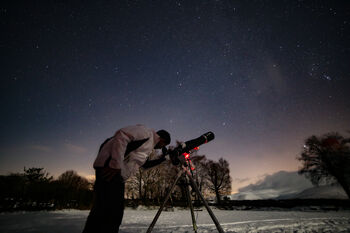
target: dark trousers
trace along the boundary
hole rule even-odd
[[[94,201],[93,206],[91,210],[87,219],[83,233],[118,233],[120,225],[122,221],[124,210],[124,191],[125,185],[121,176],[122,175],[117,175],[109,182],[105,180],[101,177],[99,173],[99,169],[96,169],[96,179],[94,189]]]

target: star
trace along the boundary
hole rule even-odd
[[[322,77],[326,80],[331,81],[332,79],[329,75],[325,74],[323,74]]]

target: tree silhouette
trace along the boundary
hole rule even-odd
[[[50,185],[50,183],[53,179],[53,177],[48,175],[50,174],[43,169],[45,168],[38,168],[34,167],[26,169],[24,166],[24,173],[23,175],[25,179],[26,183],[25,188],[26,186],[26,192],[25,190],[26,196],[26,200],[27,198],[31,201],[40,201],[38,200],[48,201],[50,198],[52,191]]]
[[[45,182],[50,182],[53,178],[54,177],[48,175],[50,174],[43,169],[45,168],[38,168],[34,167],[26,169],[24,166],[24,175],[28,181],[28,182],[32,183]]]
[[[0,185],[1,189],[0,196],[1,200],[8,197],[12,197],[18,199],[23,197],[26,193],[25,194],[26,188],[26,180],[22,173],[12,173],[6,176],[4,175],[0,176]]]
[[[74,208],[90,208],[93,197],[92,187],[92,183],[85,178],[80,176],[74,170],[67,171],[63,173],[55,180],[51,175],[42,168],[33,167],[31,168],[24,168],[24,173],[11,173],[8,175],[0,175],[0,185],[2,188],[0,191],[0,211],[5,210],[21,209],[24,210],[36,210],[73,207]]]
[[[206,164],[207,170],[208,187],[211,191],[215,193],[217,200],[218,204],[220,204],[221,200],[221,195],[225,195],[230,194],[231,190],[231,179],[230,175],[229,164],[225,159],[221,158],[220,158],[218,162],[212,161],[213,160],[208,160]]]
[[[299,174],[305,174],[307,178],[309,178],[314,185],[318,185],[323,182],[338,182],[345,191],[350,199],[350,191],[349,187],[350,177],[350,148],[349,146],[350,138],[346,138],[337,133],[328,133],[318,137],[313,135],[306,139],[302,153],[297,159],[302,162],[303,166],[299,170]]]
[[[206,166],[207,162],[207,159],[205,155],[198,155],[198,153],[196,150],[191,156],[191,161],[195,168],[193,176],[194,180],[196,183],[198,187],[200,192],[204,195],[205,195],[207,190],[208,190],[208,184],[207,173],[208,171]],[[195,199],[198,203],[200,200],[200,198],[196,192],[195,197]]]
[[[56,181],[57,187],[56,196],[58,200],[62,203],[68,203],[69,205],[84,206],[88,206],[91,200],[91,196],[92,184],[85,178],[79,175],[76,171],[72,170],[68,170],[60,175]],[[74,202],[75,203],[69,203]]]
[[[91,189],[91,183],[85,178],[78,175],[76,171],[72,170],[68,170],[60,175],[58,178],[58,182],[64,187],[69,188],[67,189],[83,190],[87,190]]]

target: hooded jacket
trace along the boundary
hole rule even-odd
[[[159,142],[160,138],[153,129],[149,129],[142,125],[138,125],[132,126],[128,126],[118,130],[115,135],[105,142],[101,147],[97,157],[93,165],[94,169],[108,166],[112,168],[121,170],[121,174],[124,180],[125,180],[137,172],[140,167],[146,162],[153,149],[155,145]]]

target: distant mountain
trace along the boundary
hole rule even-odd
[[[340,185],[326,185],[325,186],[321,186],[309,188],[299,193],[293,194],[281,195],[277,198],[275,199],[348,199],[348,198],[345,192]]]

